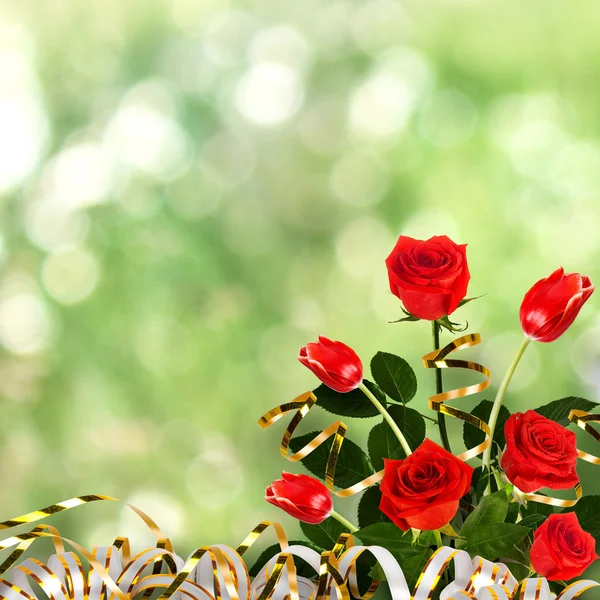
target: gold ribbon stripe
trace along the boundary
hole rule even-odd
[[[484,452],[491,445],[490,429],[487,423],[475,416],[462,410],[445,404],[448,401],[481,392],[488,388],[491,384],[491,374],[488,368],[472,361],[451,359],[445,360],[452,352],[477,345],[481,342],[481,336],[477,333],[465,335],[452,341],[441,349],[436,349],[422,357],[425,368],[459,368],[471,370],[482,374],[487,378],[483,382],[433,395],[429,399],[429,407],[435,411],[453,418],[459,419],[483,431],[486,439],[480,444],[458,455],[459,459],[466,461]]]
[[[276,422],[288,413],[296,411],[284,433],[280,447],[281,454],[289,461],[296,462],[306,457],[333,436],[333,441],[330,449],[326,466],[325,481],[328,490],[340,498],[348,497],[358,493],[378,482],[383,478],[383,469],[348,488],[339,491],[335,491],[335,472],[338,459],[347,429],[346,425],[340,420],[333,423],[297,452],[289,456],[289,444],[297,427],[316,403],[317,399],[311,390],[298,396],[292,401],[276,407],[267,412],[259,419],[258,424],[262,429],[266,429]]]
[[[579,410],[571,410],[569,416],[569,420],[587,433],[600,443],[600,434],[588,424],[592,422],[600,422],[600,415],[596,414],[591,414],[587,412]],[[578,455],[581,459],[596,465],[600,465],[600,457],[588,453],[584,451],[578,450]]]

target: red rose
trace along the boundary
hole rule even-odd
[[[526,336],[535,341],[550,342],[561,336],[573,322],[583,305],[593,293],[594,289],[589,277],[574,273],[565,274],[563,268],[559,267],[548,277],[539,281],[528,291],[523,300],[520,310],[521,327]]]
[[[319,341],[307,344],[299,350],[298,360],[307,367],[327,386],[338,392],[344,393],[349,392],[357,388],[363,380],[363,368],[361,360],[351,348],[342,342],[331,340],[323,336],[319,336]]]
[[[438,529],[449,523],[457,512],[460,498],[470,490],[473,468],[427,438],[413,453],[403,460],[384,460],[384,477],[380,486],[382,497],[379,508],[385,514],[402,530],[413,528],[421,530],[433,530]]]
[[[299,475],[283,472],[282,479],[276,481],[266,488],[265,499],[270,503],[280,508],[293,517],[301,521],[312,524],[320,523],[329,517],[333,509],[333,503],[330,493],[322,483],[308,475]]]
[[[523,413],[516,413],[510,416],[505,425],[506,448],[501,459],[501,466],[510,481],[520,490],[527,493],[535,492],[544,487],[555,489],[569,489],[574,487],[579,481],[576,471],[577,458],[576,435],[559,424],[538,414],[532,410]]]
[[[394,248],[386,261],[391,292],[399,298],[408,312],[422,320],[435,320],[454,312],[466,294],[470,278],[466,255],[466,245],[458,245],[445,236],[435,236],[425,241],[418,240],[405,236],[400,236]]]
[[[530,557],[533,567],[537,573],[551,581],[566,581],[579,576],[598,558],[595,552],[596,542],[592,535],[582,529],[574,512],[550,515],[534,533],[534,540],[530,552]]]

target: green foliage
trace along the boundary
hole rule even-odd
[[[350,533],[341,523],[332,517],[330,517],[318,524],[311,524],[300,522],[301,529],[305,536],[320,549],[331,550],[337,542],[340,536],[345,533]]]
[[[494,433],[493,439],[492,458],[495,458],[498,452],[498,448],[502,449],[505,445],[504,427],[506,422],[510,415],[510,413],[506,407],[502,405],[499,412],[497,424]],[[463,439],[464,443],[467,448],[472,448],[482,443],[485,439],[485,433],[467,422],[463,424]],[[483,400],[470,412],[475,416],[487,423],[491,413],[493,402],[487,400]]]
[[[354,485],[375,472],[368,457],[359,446],[350,440],[345,438],[340,451],[335,472],[335,484],[341,487],[348,487]],[[302,464],[312,473],[324,480],[331,444],[326,442],[301,460]],[[315,431],[292,439],[289,445],[293,452],[297,452],[317,436],[320,432]]]
[[[470,537],[471,538],[478,528],[484,525],[503,523],[506,517],[509,503],[507,496],[503,489],[493,494],[483,497],[472,513],[468,516],[463,525],[460,532],[461,537],[466,538],[467,541],[459,540],[458,548],[467,543]]]
[[[570,422],[568,418],[571,410],[576,409],[584,411],[591,411],[600,404],[580,397],[565,397],[538,408],[534,409],[539,414],[547,418],[555,421],[566,427]]]
[[[519,525],[504,522],[506,518],[509,504],[505,490],[500,490],[493,494],[483,497],[475,509],[465,521],[460,532],[461,537],[456,544],[457,548],[468,551],[472,556],[479,555],[490,560],[494,560],[508,552],[518,545],[529,532],[529,528]]]
[[[495,479],[492,474],[487,471],[483,466],[480,466],[475,469],[472,476],[472,489],[474,490],[476,499],[483,497],[484,492],[487,486],[489,480],[491,479],[492,489],[496,488]]]
[[[415,396],[417,389],[417,382],[415,373],[408,363],[403,359],[393,354],[384,352],[379,352],[371,359],[371,372],[374,379],[378,386],[392,399],[398,402],[407,403]]]
[[[392,523],[378,523],[360,529],[355,535],[366,545],[379,545],[384,547],[392,553],[401,566],[406,577],[409,588],[413,588],[424,566],[433,553],[432,547],[435,543],[433,532],[423,531],[415,541],[411,531],[404,532]],[[371,572],[371,576],[377,579],[384,580],[385,576],[382,570],[376,566]]]
[[[401,459],[407,457],[399,441],[386,421],[381,422],[373,427],[368,437],[368,453],[374,468],[378,470],[383,468],[383,459]],[[413,451],[425,440],[426,426],[422,415],[415,410],[401,405],[388,406],[388,412],[405,436],[408,443]]]
[[[466,550],[472,556],[479,555],[489,560],[493,561],[508,552],[519,544],[529,532],[529,528],[520,525],[508,523],[492,523],[488,524],[482,524],[472,531],[466,539],[460,541],[457,545],[460,549]]]
[[[360,529],[354,534],[366,545],[380,545],[393,552],[397,552],[411,554],[413,545],[413,536],[411,531],[405,532],[401,530],[398,526],[390,522],[384,522],[380,523],[376,523]]]
[[[521,510],[522,519],[519,524],[529,527],[533,530],[540,526],[550,514],[552,514],[553,510],[551,506],[541,503],[529,501],[526,507],[522,507]]]
[[[378,485],[374,485],[366,490],[362,495],[358,507],[358,521],[359,527],[364,528],[375,523],[382,522],[390,522],[390,519],[378,508],[381,500],[381,492]]]
[[[362,391],[358,388],[347,393],[339,393],[323,384],[316,388],[313,392],[317,398],[317,405],[331,413],[342,416],[358,418],[364,418],[377,416],[380,414],[378,410]],[[386,403],[386,396],[378,386],[370,381],[364,380],[365,385],[384,406]]]

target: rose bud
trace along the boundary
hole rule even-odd
[[[314,524],[320,523],[329,517],[333,510],[333,502],[329,491],[323,484],[314,478],[303,474],[299,475],[283,472],[282,479],[276,480],[266,488],[265,499],[270,503],[280,508],[293,517],[303,522]]]
[[[470,278],[466,255],[466,245],[458,245],[445,236],[435,236],[425,241],[418,240],[405,236],[400,236],[394,248],[386,260],[390,288],[391,292],[401,300],[406,310],[412,315],[421,319],[432,321],[453,313],[466,295]]]
[[[588,277],[575,273],[565,274],[563,268],[559,267],[548,277],[537,282],[526,294],[520,307],[520,320],[522,329],[526,336],[535,341],[544,342],[550,342],[561,336],[573,322],[582,307],[594,291],[594,287]]]
[[[403,460],[384,459],[384,477],[380,486],[382,497],[379,508],[385,514],[400,528],[405,531],[411,528],[422,530],[433,530],[438,529],[449,523],[457,512],[460,499],[469,491],[473,472],[473,468],[427,438],[413,453]]]
[[[596,542],[593,536],[581,528],[575,512],[552,514],[534,531],[534,541],[530,550],[530,559],[533,567],[537,573],[551,581],[566,581],[579,576],[598,558],[595,551]]]
[[[509,480],[521,491],[527,493],[535,492],[545,487],[552,489],[571,489],[580,481],[576,471],[578,453],[576,445],[576,435],[559,424],[530,410],[525,413],[516,413],[510,416],[505,425],[506,447],[501,459],[501,466]]]
[[[337,392],[344,393],[349,392],[357,388],[363,380],[363,367],[360,358],[348,345],[338,341],[333,341],[321,335],[318,342],[312,342],[301,348],[297,359],[307,367],[326,385]]]

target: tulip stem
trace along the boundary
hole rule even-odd
[[[337,520],[339,522],[352,533],[358,531],[358,528],[345,518],[334,510],[332,510],[330,516]]]
[[[399,441],[407,456],[413,453],[407,441],[402,432],[396,423],[386,409],[362,382],[358,385],[361,390],[378,410],[388,424]]]
[[[494,433],[503,399],[510,382],[518,364],[530,341],[530,337],[525,337],[506,373],[498,389],[493,405],[489,420],[490,435],[491,441],[490,445],[485,451],[483,457],[483,465],[489,474],[491,471],[491,456],[493,444]],[[488,478],[488,482],[484,493],[485,497],[491,493],[491,478]]]
[[[449,438],[444,414],[440,412],[438,415],[438,424],[443,447],[449,452],[453,452],[451,450]],[[434,350],[438,350],[440,347],[440,328],[436,320],[432,322],[432,335]],[[436,367],[435,372],[436,394],[441,394],[443,391],[442,370]]]

